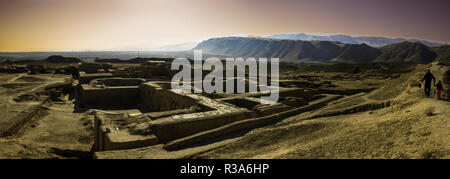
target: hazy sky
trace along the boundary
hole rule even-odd
[[[234,34],[244,34],[261,36],[282,33],[343,34],[360,36],[377,36],[415,38],[441,42],[450,42],[450,0],[445,0],[0,0],[0,51],[42,51],[65,50],[141,50],[168,45],[201,40]]]

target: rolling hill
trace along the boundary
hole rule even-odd
[[[432,49],[436,54],[437,55],[435,61],[441,62],[446,64],[450,64],[450,45],[444,45],[446,46],[436,47],[432,48]]]
[[[313,41],[289,40],[262,38],[228,37],[223,38],[213,38],[202,42],[193,49],[196,50],[202,50],[206,53],[220,55],[226,55],[236,57],[242,57],[246,58],[250,57],[261,58],[279,58],[284,61],[331,62],[360,63],[377,62],[392,62],[397,63],[401,62],[416,63],[428,63],[437,60],[448,63],[450,54],[450,46],[434,47],[429,47],[419,42],[405,42],[389,45],[379,48],[372,47],[365,44],[346,44],[334,41]]]
[[[347,35],[313,35],[302,33],[297,34],[281,34],[266,36],[266,38],[280,39],[297,40],[302,40],[309,41],[313,40],[328,41],[335,41],[343,43],[352,44],[366,44],[373,47],[380,47],[397,43],[400,43],[405,41],[410,42],[419,42],[427,46],[432,47],[441,46],[445,44],[435,42],[431,42],[423,40],[411,39],[397,38],[375,37],[355,37]]]
[[[436,53],[426,46],[422,44],[417,42],[413,43],[409,42],[401,42],[403,43],[389,45],[381,48],[381,52],[383,53],[374,60],[376,62],[404,62],[425,63],[429,63],[433,61],[436,57]]]

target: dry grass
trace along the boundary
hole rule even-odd
[[[426,108],[424,112],[426,116],[431,116],[435,115],[435,108],[433,107],[430,107]]]
[[[427,142],[423,144],[419,150],[419,157],[423,159],[437,159],[442,157],[442,152],[441,154],[440,148],[437,144],[429,142]]]

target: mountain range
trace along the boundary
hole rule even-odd
[[[411,39],[398,38],[376,37],[371,37],[367,36],[357,37],[346,35],[313,35],[302,33],[297,34],[280,34],[268,36],[264,38],[280,39],[295,40],[314,41],[312,40],[327,41],[335,41],[348,44],[366,44],[373,47],[380,47],[392,44],[404,42],[404,41],[411,42],[419,42],[427,46],[432,47],[441,46],[446,44],[436,42],[432,42],[423,40]]]
[[[314,40],[310,41],[298,40],[288,40],[268,38],[223,37],[225,38],[213,38],[202,42],[195,47],[194,50],[203,50],[205,53],[237,57],[274,58],[279,58],[284,61],[322,62],[366,63],[371,62],[395,62],[428,63],[433,61],[437,61],[446,63],[450,63],[450,46],[448,45],[437,47],[430,47],[420,42],[409,42],[405,41],[400,43],[391,44],[381,47],[373,47],[366,44],[361,44],[343,43],[335,41],[322,41]]]
[[[346,35],[316,35],[301,33],[296,34],[279,34],[262,37],[265,38],[280,39],[291,40],[295,40],[312,41],[316,40],[321,41],[334,41],[349,44],[366,44],[373,47],[381,47],[392,44],[404,42],[404,41],[411,42],[419,42],[427,46],[431,47],[435,47],[445,45],[444,43],[432,42],[424,40],[410,39],[398,38],[376,37],[372,37],[368,36],[358,37]],[[196,42],[189,42],[171,45],[164,46],[150,49],[150,51],[186,51],[190,50],[200,43],[200,41]],[[250,37],[245,34],[232,34],[234,35],[223,36],[226,37]]]

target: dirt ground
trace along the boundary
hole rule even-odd
[[[53,104],[50,108],[43,111],[24,126],[22,128],[18,133],[10,137],[0,139],[0,149],[0,158],[90,158],[91,156],[90,152],[93,142],[92,116],[90,116],[80,113],[72,113],[73,109],[70,104]]]
[[[409,66],[403,69],[393,73],[347,70],[337,70],[327,71],[328,67],[315,71],[293,68],[282,70],[281,79],[302,81],[299,85],[307,85],[328,84],[327,89],[379,88],[371,92],[349,95],[324,107],[282,120],[275,124],[246,131],[241,131],[185,149],[173,151],[161,150],[162,144],[154,146],[123,151],[110,151],[103,155],[111,155],[115,158],[253,158],[261,159],[272,158],[396,158],[450,158],[450,136],[449,132],[450,106],[447,95],[445,100],[425,97],[422,89],[417,85],[429,67],[437,79],[443,79],[450,67],[434,64]],[[0,123],[8,125],[16,120],[15,114],[37,105],[41,105],[39,112],[12,135],[0,138],[0,158],[92,158],[91,150],[93,143],[93,116],[87,111],[74,111],[74,100],[67,95],[55,102],[45,103],[45,96],[33,95],[46,85],[61,81],[70,76],[66,75],[39,74],[35,75],[21,74],[0,74],[0,111],[3,115]],[[389,101],[388,106],[377,109],[368,109],[372,104]]]
[[[254,158],[258,159],[273,158],[378,158],[423,158],[427,159],[440,158],[450,158],[450,135],[449,130],[450,102],[442,100],[437,100],[435,96],[431,98],[426,98],[423,92],[423,87],[410,86],[411,82],[420,80],[429,65],[419,67],[414,71],[403,75],[397,79],[387,81],[385,86],[368,94],[360,95],[354,99],[344,99],[317,111],[313,111],[286,119],[272,126],[268,126],[251,131],[237,141],[212,150],[207,152],[197,154],[194,158]],[[310,117],[331,109],[337,110],[369,100],[385,100],[388,99],[398,100],[398,104],[386,108],[350,114],[315,118]],[[432,66],[431,70],[437,79],[443,79],[443,74],[449,67]]]
[[[448,130],[449,124],[450,106],[447,102],[430,99],[421,99],[417,103],[399,107],[394,107],[348,115],[344,115],[306,120],[302,119],[306,114],[289,118],[273,126],[269,126],[251,131],[236,142],[232,143],[197,156],[199,158],[324,158],[450,158],[449,134]],[[433,109],[432,115],[427,115],[428,109]]]
[[[42,104],[41,109],[34,117],[29,120],[17,131],[12,135],[0,138],[0,158],[90,158],[90,152],[93,142],[92,117],[84,113],[74,113],[73,100],[68,99],[69,95],[65,95],[60,101]],[[46,85],[61,81],[70,76],[66,75],[56,75],[48,74],[38,75],[16,74],[1,74],[0,78],[4,80],[0,89],[1,96],[0,101],[2,117],[0,122],[5,126],[11,126],[19,122],[23,116],[17,115],[20,111],[31,112],[31,107],[38,106],[45,100],[46,96],[37,94]],[[16,101],[17,97],[25,95],[20,101]],[[17,86],[9,87],[8,84],[14,84]],[[33,84],[26,84],[28,82]]]

